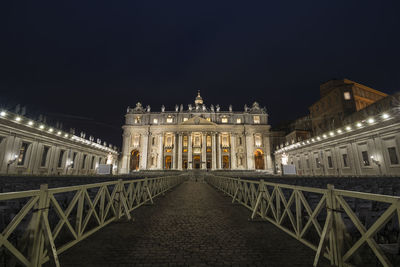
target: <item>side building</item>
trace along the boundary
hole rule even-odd
[[[105,143],[101,144],[100,140],[95,141],[92,137],[85,139],[84,136],[79,137],[28,118],[8,111],[0,111],[0,174],[37,175],[83,175],[96,174],[99,164],[108,164],[113,166],[114,172],[116,172],[118,152],[116,147],[109,146]]]
[[[388,96],[384,93],[361,84],[347,79],[342,79],[340,80],[331,80],[320,85],[320,99],[310,106],[309,108],[312,125],[312,131],[314,135],[318,135],[324,132],[338,128],[343,126],[342,121],[343,123],[344,118],[367,107],[377,101]]]
[[[172,169],[179,170],[202,169],[216,170],[220,169],[241,170],[273,170],[270,145],[270,125],[268,125],[268,115],[265,108],[261,108],[256,101],[250,108],[245,105],[243,112],[234,112],[231,105],[227,111],[222,111],[219,105],[205,106],[199,92],[193,104],[189,104],[186,109],[181,105],[176,105],[174,111],[166,111],[163,105],[160,112],[151,112],[150,105],[145,108],[138,102],[135,108],[128,108],[125,118],[126,122],[123,128],[123,138],[122,157],[120,169],[120,173],[128,173],[139,170],[157,170]]]
[[[295,165],[298,175],[329,175],[333,176],[350,175],[400,175],[400,119],[398,107],[400,102],[400,93],[388,96],[344,118],[341,126],[313,136],[300,142],[280,147],[275,153],[276,162],[278,167],[282,164],[290,164]]]

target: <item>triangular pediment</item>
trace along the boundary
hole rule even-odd
[[[216,124],[205,119],[198,116],[194,116],[196,117],[191,118],[186,121],[182,122],[181,125],[216,125]]]

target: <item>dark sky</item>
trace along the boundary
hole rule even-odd
[[[170,110],[176,104],[193,102],[198,88],[207,104],[219,104],[225,109],[232,103],[235,110],[242,110],[245,103],[250,104],[255,100],[267,107],[272,124],[303,115],[307,112],[307,107],[319,98],[319,84],[333,78],[348,78],[387,93],[393,93],[400,89],[400,25],[398,1],[268,1],[128,1],[9,1],[3,1],[0,8],[0,105],[7,107],[20,103],[34,110],[86,129],[88,133],[120,146],[123,120],[127,105],[134,106],[137,101],[152,105],[152,110],[159,110],[162,103]]]

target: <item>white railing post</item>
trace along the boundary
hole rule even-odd
[[[146,176],[144,186],[145,188],[143,189],[145,189],[152,204],[154,204],[151,193],[149,189],[148,183],[148,179]]]
[[[262,178],[259,183],[258,192],[259,192],[257,198],[255,205],[255,206],[252,213],[251,218],[253,220],[257,212],[258,206],[260,205],[263,193],[264,193],[264,181]]]
[[[124,210],[124,213],[127,218],[127,220],[131,220],[131,217],[127,203],[124,193],[124,187],[123,180],[119,178],[118,183],[116,186],[118,187],[116,192],[118,193],[118,202],[117,215],[117,219],[120,219],[123,215],[122,210]]]
[[[32,219],[33,237],[32,248],[33,248],[31,256],[31,265],[36,267],[37,266],[41,266],[41,257],[43,252],[44,238],[41,227],[42,212],[46,207],[47,198],[48,190],[48,185],[43,183],[40,187],[40,193],[38,203],[34,212]]]
[[[239,190],[240,178],[238,178],[238,180],[233,182],[233,183],[236,187],[232,202],[233,203],[234,203]]]
[[[324,254],[325,244],[326,239],[330,240],[329,241],[329,245],[330,251],[329,250],[331,264],[339,267],[343,267],[342,261],[341,250],[342,252],[341,243],[337,240],[340,233],[340,224],[341,218],[339,212],[333,185],[328,184],[327,188],[326,199],[326,205],[327,215],[325,224],[321,235],[319,244],[316,255],[314,261],[314,266],[317,266],[320,256]]]
[[[48,192],[48,185],[43,183],[40,187],[40,193],[37,208],[33,210],[34,212],[31,222],[33,233],[32,249],[30,257],[31,261],[31,266],[38,267],[42,266],[42,260],[45,255],[45,248],[48,246],[52,255],[56,266],[59,267],[58,255],[54,244],[54,240],[52,234],[48,220],[48,211],[50,203],[50,200]]]

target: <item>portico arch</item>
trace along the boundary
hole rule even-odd
[[[261,149],[257,149],[257,151],[256,149],[254,153],[255,163],[255,169],[262,169],[266,168],[264,166],[264,154],[262,150]]]
[[[131,151],[130,160],[130,171],[134,171],[139,170],[140,154],[138,150],[133,150]]]

